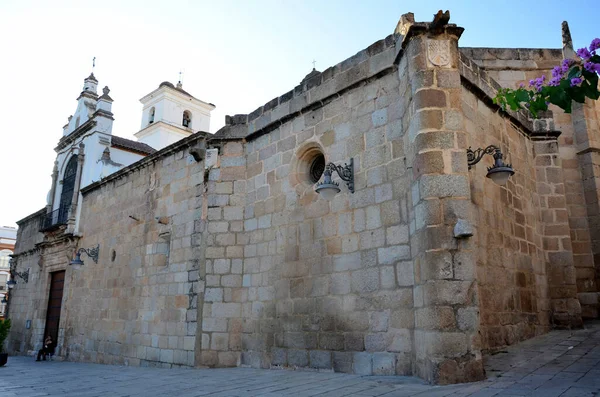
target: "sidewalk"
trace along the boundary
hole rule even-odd
[[[324,397],[343,396],[472,396],[476,397],[503,396],[583,397],[600,395],[600,322],[586,323],[586,329],[573,331],[555,331],[511,347],[486,359],[487,381],[449,386],[431,386],[414,377],[383,377],[351,375],[327,372],[280,370],[262,370],[246,368],[206,369],[169,369],[126,367],[66,362],[36,362],[32,357],[10,357],[8,365],[0,369],[0,397],[67,396],[95,397],[116,396],[175,396],[179,397],[212,396],[320,396]]]

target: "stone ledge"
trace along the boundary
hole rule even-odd
[[[531,138],[535,136],[539,138],[542,136],[547,135],[554,138],[561,134],[554,129],[553,112],[550,110],[541,113],[539,119],[531,119],[523,109],[517,112],[509,109],[505,111],[498,105],[493,102],[493,98],[497,95],[498,90],[502,88],[494,79],[490,77],[486,71],[480,67],[466,55],[459,51],[459,70],[462,84],[491,108],[498,112],[501,116],[509,118],[513,124],[527,136]]]

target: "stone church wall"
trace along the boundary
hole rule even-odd
[[[364,374],[407,374],[412,372],[412,330],[414,322],[412,308],[413,269],[410,256],[408,214],[409,171],[405,161],[403,138],[408,122],[407,112],[412,94],[406,78],[407,61],[402,59],[400,69],[392,69],[329,100],[287,120],[264,135],[224,144],[219,169],[211,170],[208,203],[207,286],[203,312],[202,365],[232,365],[233,357],[226,351],[237,351],[241,364],[266,368],[273,366],[325,368]],[[326,161],[341,164],[354,158],[356,192],[352,195],[340,180],[341,192],[330,202],[318,198],[308,174],[311,161],[319,153],[324,154]],[[385,59],[392,66],[394,48],[388,44],[374,56],[361,58],[356,66],[348,62],[348,76],[379,59]],[[311,98],[339,81],[335,80],[308,91],[306,97]],[[261,115],[272,120],[282,109],[276,108]]]
[[[462,99],[466,130],[469,134],[469,144],[475,149],[493,144],[502,148],[507,160],[517,172],[508,182],[506,188],[501,188],[485,177],[491,157],[487,156],[471,170],[471,198],[476,208],[475,219],[476,231],[473,238],[477,248],[477,277],[479,289],[482,348],[486,350],[508,345],[549,330],[550,306],[547,290],[548,283],[543,256],[542,228],[538,215],[541,197],[537,194],[533,143],[505,119],[501,117],[468,90],[463,88]],[[566,217],[566,210],[560,215]]]
[[[199,279],[199,257],[192,243],[199,237],[195,231],[201,223],[204,169],[203,162],[196,162],[186,151],[187,145],[199,137],[193,137],[163,150],[150,161],[135,163],[135,169],[114,174],[100,185],[84,192],[79,247],[92,248],[99,244],[100,253],[97,265],[83,253],[84,266],[77,270],[70,269],[71,285],[65,293],[64,305],[67,353],[69,359],[115,364],[177,366],[193,366],[194,362],[197,310],[197,295],[203,288]]]
[[[533,122],[522,112],[500,113],[491,100],[500,86],[489,74],[510,85],[517,81],[517,74],[484,70],[483,56],[472,61],[457,49],[462,29],[452,24],[414,22],[411,13],[403,16],[394,34],[321,73],[313,70],[297,87],[247,115],[227,116],[225,127],[214,135],[199,133],[174,144],[82,190],[81,236],[48,235],[39,253],[21,257],[19,266],[39,266],[30,283],[16,290],[15,317],[19,326],[47,301],[47,281],[51,271],[67,268],[60,328],[62,355],[69,359],[113,364],[159,366],[232,366],[312,368],[359,374],[413,374],[438,384],[483,379],[482,354],[558,327],[581,327],[581,303],[593,314],[596,293],[589,266],[593,244],[588,221],[596,203],[593,152],[586,169],[571,145],[578,142],[579,127],[569,128],[570,119],[547,115]],[[319,197],[309,167],[319,155],[340,166],[353,160],[355,175],[354,193],[334,174],[342,189],[331,202]],[[466,150],[497,144],[517,172],[502,189],[485,176],[492,157],[488,156],[469,170]],[[84,266],[76,270],[66,264],[74,247],[90,249],[100,245],[98,264],[83,253]],[[14,332],[12,347],[23,349],[44,330],[40,319],[27,338]],[[458,219],[473,225],[473,237],[455,236]],[[205,168],[205,148],[218,148],[217,162]],[[591,125],[594,119],[587,107],[582,117]],[[555,122],[566,128],[564,137],[555,132]],[[497,67],[511,64],[503,57]]]
[[[29,269],[29,279],[27,284],[22,278],[16,277],[17,284],[10,292],[9,314],[12,324],[10,336],[7,347],[8,351],[19,352],[26,352],[41,344],[44,332],[46,307],[44,305],[43,295],[38,291],[40,250],[35,245],[43,241],[43,234],[39,232],[40,216],[46,213],[46,208],[43,209],[21,220],[18,224],[17,239],[12,261],[13,265],[16,264],[16,270],[23,273]],[[27,320],[32,320],[30,328],[26,328]]]
[[[578,154],[583,148],[578,149],[573,122],[573,115],[565,113],[552,104],[549,109],[553,111],[553,128],[560,132],[558,139],[560,157],[564,175],[565,195],[569,220],[573,257],[576,268],[577,286],[578,295],[582,305],[582,317],[595,319],[598,315],[598,303],[596,273],[592,249],[592,243],[586,198],[586,191],[590,192],[595,191],[595,184],[586,183],[590,186],[586,190],[584,180],[595,174],[589,170],[594,162],[588,159],[594,154]],[[563,61],[563,51],[559,49],[509,49],[487,48],[461,48],[461,54],[469,58],[483,69],[503,87],[517,88],[521,83],[528,87],[529,81],[543,75],[550,76],[552,68]],[[593,113],[594,105],[598,110],[600,105],[589,103],[586,107],[588,113]],[[593,200],[590,216],[594,217],[595,212],[594,205],[597,200]]]

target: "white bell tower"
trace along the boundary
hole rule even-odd
[[[184,90],[180,81],[176,86],[166,80],[154,91],[139,100],[143,105],[141,128],[135,135],[138,141],[146,144],[157,150],[161,149],[198,131],[209,132],[210,120],[210,112],[215,109],[215,105],[201,101]]]

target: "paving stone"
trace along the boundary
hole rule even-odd
[[[393,374],[394,355],[390,353],[344,352],[315,351],[274,349],[271,354],[277,358],[275,363],[285,363],[286,352],[288,364],[307,368],[303,370],[266,370],[247,368],[224,368],[208,369],[170,368],[171,364],[143,360],[140,367],[116,366],[61,361],[37,362],[31,357],[11,356],[7,365],[0,369],[0,397],[70,396],[95,397],[108,395],[138,397],[154,395],[201,396],[349,396],[469,396],[473,397],[502,396],[584,397],[600,395],[600,334],[600,322],[586,324],[586,329],[573,331],[556,331],[507,348],[508,352],[484,357],[488,379],[482,382],[448,386],[429,386],[418,378],[397,376],[364,376],[339,373],[353,368],[363,374]],[[571,350],[549,353],[552,347],[559,345],[570,338],[575,338],[590,354],[570,354]],[[147,348],[158,353],[150,360],[158,360],[160,355],[171,355],[172,349]],[[253,354],[243,361],[257,365],[261,355]],[[587,369],[587,372],[573,372],[572,369]],[[331,365],[339,372],[331,372]],[[323,369],[307,369],[311,366]]]

